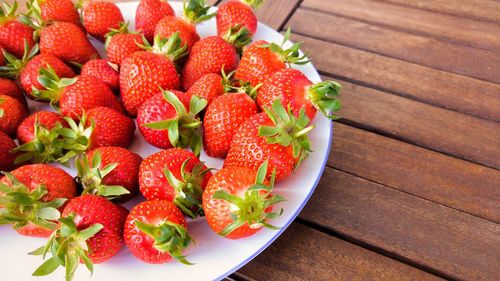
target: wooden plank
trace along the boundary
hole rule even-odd
[[[322,10],[327,12],[354,18],[360,20],[387,26],[397,29],[401,29],[412,33],[430,36],[464,44],[471,46],[488,49],[494,51],[500,51],[500,25],[488,22],[479,21],[448,15],[435,13],[417,9],[369,0],[332,0],[328,1],[318,0],[305,0],[302,5],[309,8]]]
[[[380,1],[397,4],[422,9],[434,12],[446,13],[457,16],[500,23],[500,17],[499,13],[500,9],[500,2],[488,0],[414,0],[410,1],[406,0],[378,0]]]
[[[397,257],[407,259],[420,265],[434,270],[447,278],[462,280],[498,280],[499,275],[500,255],[500,225],[437,204],[327,167],[316,191],[300,217],[324,226],[342,235],[383,250]]]
[[[315,65],[320,71],[338,76],[345,77],[379,88],[428,103],[488,119],[500,121],[500,85],[438,70],[427,67],[405,62],[368,52],[298,35],[293,35],[292,40],[305,42],[303,49],[309,53]]]
[[[288,25],[293,27],[294,32],[305,35],[373,52],[387,56],[451,72],[494,82],[500,83],[500,53],[479,49],[422,36],[414,35],[384,27],[378,26],[339,16],[306,9],[300,9],[295,12]]]
[[[328,235],[296,223],[294,223],[284,234],[265,251],[249,264],[239,271],[251,278],[258,280],[323,280],[327,281],[336,280],[442,280],[434,276],[386,257],[382,256]]]
[[[289,16],[294,10],[298,6],[299,0],[273,0],[271,1],[264,1],[264,3],[256,12],[257,17],[259,20],[259,22],[266,24],[274,29],[279,29],[285,23]],[[223,3],[228,1],[226,0],[220,2]]]
[[[414,195],[478,216],[500,223],[500,171],[471,163],[402,142],[338,123],[335,123],[334,130],[332,148],[328,165],[351,174],[383,184]]]

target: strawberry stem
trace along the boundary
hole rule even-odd
[[[47,67],[41,68],[39,72],[40,76],[37,77],[38,82],[46,89],[43,90],[33,89],[32,93],[37,99],[42,100],[46,100],[50,101],[51,105],[56,105],[59,101],[61,95],[64,89],[65,88],[77,82],[77,78],[60,78],[55,71],[49,64]]]
[[[264,2],[264,0],[242,0],[242,2],[252,7],[252,9],[258,9]]]
[[[187,4],[185,0],[183,6],[184,16],[190,24],[198,24],[208,20],[214,17],[217,13],[208,13],[211,7],[211,6],[207,5],[205,0],[188,0]]]
[[[328,118],[333,119],[337,119],[339,118],[332,113],[341,109],[341,103],[339,99],[341,90],[342,90],[342,85],[337,82],[333,81],[324,81],[309,87],[308,92],[309,99],[314,106],[320,111]]]
[[[252,36],[250,32],[247,28],[242,26],[241,24],[237,24],[229,29],[228,30],[223,36],[223,39],[230,44],[241,54],[244,47],[250,44]]]
[[[188,55],[189,51],[186,44],[185,45],[180,37],[180,33],[176,32],[168,38],[164,38],[160,35],[155,36],[153,45],[152,47],[144,36],[143,39],[143,44],[139,46],[145,50],[164,56],[170,60],[170,61],[175,62]]]
[[[283,42],[279,45],[275,43],[265,44],[258,46],[261,48],[268,48],[274,53],[278,55],[283,62],[289,65],[295,64],[296,65],[305,65],[311,61],[307,58],[307,54],[300,55],[300,49],[302,42],[295,43],[289,48],[285,49],[285,45],[289,40],[291,36],[291,28],[288,28],[285,33]]]
[[[3,55],[6,61],[6,66],[0,66],[0,76],[11,79],[17,79],[22,71],[26,65],[34,56],[38,54],[39,50],[38,44],[36,44],[30,49],[28,44],[26,40],[24,42],[24,51],[23,58],[19,59],[13,55],[4,50],[3,51]]]

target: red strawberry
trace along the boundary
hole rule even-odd
[[[58,114],[53,112],[45,111],[39,111],[34,113],[26,118],[22,122],[17,129],[17,138],[21,144],[28,143],[34,140],[38,137],[36,133],[37,129],[37,125],[49,130],[53,128],[59,123],[64,126],[66,123],[62,117]]]
[[[91,60],[86,63],[83,67],[81,71],[81,75],[90,75],[95,77],[106,83],[111,90],[115,91],[119,90],[119,78],[118,65],[111,63],[107,60],[103,59],[97,59],[95,60]]]
[[[208,107],[203,119],[204,137],[203,139],[205,152],[211,157],[224,158],[228,153],[233,137],[236,133],[243,122],[250,117],[258,113],[257,106],[252,98],[257,92],[253,89],[249,89],[248,95],[242,87],[238,93],[230,93],[217,97]]]
[[[216,173],[209,182],[203,194],[203,207],[208,224],[212,230],[220,235],[230,239],[239,239],[253,235],[263,227],[274,229],[278,229],[266,222],[270,218],[274,218],[280,215],[283,210],[279,213],[272,213],[273,205],[286,200],[281,196],[271,194],[274,186],[274,174],[270,182],[266,180],[267,166],[267,162],[264,162],[257,171],[251,169],[239,167],[226,167]]]
[[[2,131],[10,136],[14,136],[19,125],[27,115],[28,113],[26,109],[23,104],[22,104],[16,99],[6,95],[0,95],[0,131]]]
[[[148,41],[153,42],[155,28],[158,22],[163,18],[167,16],[175,16],[175,12],[166,0],[141,0],[138,5],[135,18],[136,26],[136,30],[141,33],[146,37]]]
[[[199,155],[202,146],[202,142],[199,130],[201,126],[201,121],[197,116],[206,106],[206,100],[180,92],[163,91],[149,99],[139,108],[137,122],[140,130],[146,141],[156,147],[163,148],[181,147],[183,148],[190,147],[196,155]]]
[[[180,210],[173,204],[169,201],[161,200],[143,202],[133,208],[126,219],[124,231],[124,239],[126,244],[134,256],[140,260],[147,263],[156,264],[166,263],[174,259],[186,264],[190,264],[185,258],[182,253],[185,248],[187,248],[192,240],[187,231],[187,224]]]
[[[87,111],[87,118],[86,122],[87,128],[93,124],[94,126],[92,133],[89,139],[89,145],[88,149],[92,149],[107,146],[111,146],[128,147],[133,139],[134,132],[136,127],[132,119],[110,108],[104,107],[96,107]]]
[[[319,110],[326,116],[330,118],[335,118],[333,112],[340,110],[340,102],[338,99],[342,86],[338,83],[334,81],[327,81],[314,84],[301,72],[295,69],[284,69],[274,73],[267,79],[259,90],[257,98],[257,102],[260,108],[269,107],[279,98],[285,106],[290,106],[294,114],[298,116],[300,111],[304,106],[306,114],[310,120],[314,119],[317,111]]]
[[[241,1],[237,0],[231,0],[219,6],[216,19],[217,23],[217,33],[219,36],[223,36],[233,27],[237,25],[244,27],[250,31],[251,36],[256,33],[257,29],[258,20],[252,9],[256,9],[262,4],[263,0],[245,0]]]
[[[128,23],[122,23],[118,29],[113,29],[107,34],[106,45],[106,54],[109,61],[116,64],[121,65],[123,60],[127,57],[136,52],[144,50],[138,45],[143,43],[142,35],[136,33],[128,32]]]
[[[225,167],[233,166],[240,167],[246,167],[255,170],[267,160],[269,161],[269,168],[268,175],[275,169],[277,180],[282,180],[291,174],[296,166],[307,156],[310,149],[310,144],[307,135],[315,126],[307,127],[310,121],[305,114],[305,110],[301,110],[298,118],[289,110],[287,113],[279,99],[273,104],[272,109],[266,109],[265,113],[256,114],[245,121],[233,138],[229,152],[224,164]]]
[[[104,41],[106,34],[111,30],[119,27],[120,23],[124,21],[123,15],[117,5],[111,2],[99,1],[91,0],[83,4],[82,14],[83,24],[87,32],[92,36],[102,41]]]
[[[201,39],[196,30],[196,24],[203,22],[212,18],[215,14],[208,14],[209,6],[207,6],[204,0],[190,0],[184,7],[184,17],[166,16],[157,23],[155,30],[155,36],[160,36],[163,38],[167,38],[173,35],[174,33],[179,32],[179,36],[183,43],[187,45],[187,49],[190,50],[195,43]]]
[[[34,46],[35,42],[33,38],[34,30],[30,27],[18,21],[16,13],[17,7],[17,3],[15,0],[11,7],[6,3],[1,3],[4,5],[0,9],[0,43],[6,51],[13,54],[18,57],[22,57],[23,56],[25,44],[27,44],[30,50]]]
[[[43,27],[40,33],[40,50],[42,54],[48,53],[52,54],[67,63],[74,62],[81,64],[83,64],[92,59],[98,58],[99,56],[95,48],[92,46],[84,32],[80,27],[72,23],[66,22],[55,22],[44,28]]]
[[[83,194],[94,194],[103,196],[109,199],[118,199],[121,203],[133,197],[138,192],[138,179],[139,169],[142,158],[138,155],[124,148],[118,147],[101,147],[86,153],[79,161],[75,161],[78,172],[78,179],[83,187]]]
[[[24,96],[19,88],[15,82],[11,80],[3,78],[0,78],[0,93],[3,95],[11,96],[23,104],[27,103],[24,97]]]
[[[23,235],[38,237],[48,237],[57,227],[56,221],[60,216],[58,209],[62,206],[67,199],[73,199],[76,195],[76,185],[72,177],[61,169],[44,164],[37,164],[33,165],[25,165],[9,173],[3,173],[6,175],[0,181],[2,188],[0,195],[4,202],[9,199],[10,203],[4,207],[0,219],[13,224],[16,231]]]
[[[309,62],[304,55],[300,55],[299,50],[302,43],[297,43],[285,50],[284,45],[288,40],[290,36],[291,30],[289,29],[285,35],[284,41],[280,46],[274,43],[269,44],[267,41],[258,41],[249,46],[244,51],[242,57],[234,78],[248,82],[254,87],[264,82],[268,76],[277,71],[286,68],[288,64],[294,64],[301,65]]]
[[[60,266],[66,267],[66,275],[68,280],[72,280],[79,263],[84,263],[92,273],[93,268],[92,264],[98,264],[106,261],[116,255],[122,246],[123,240],[123,228],[127,214],[121,206],[116,205],[102,197],[93,195],[82,195],[71,200],[64,209],[62,216],[60,220],[61,224],[57,231],[51,236],[46,246],[40,248],[31,254],[44,256],[49,252],[52,254],[57,253],[57,257],[53,256],[43,263],[32,275],[37,276],[47,275],[51,273]]]
[[[7,135],[1,131],[0,132],[0,171],[9,171],[15,168],[14,162],[18,154],[13,152],[12,150],[16,148],[16,145],[12,139]]]
[[[141,164],[139,174],[139,184],[141,193],[149,200],[166,200],[171,201],[181,209],[186,214],[194,218],[202,212],[201,205],[202,193],[212,174],[208,168],[191,152],[176,148],[161,151],[146,158]]]
[[[123,102],[128,114],[136,117],[138,108],[149,98],[161,92],[161,89],[176,90],[180,88],[180,77],[175,66],[174,61],[186,55],[186,46],[180,46],[181,42],[176,32],[173,36],[168,39],[160,39],[160,37],[155,37],[155,43],[153,47],[147,47],[148,51],[143,51],[134,53],[122,61],[120,72],[120,89]]]
[[[186,92],[188,94],[197,96],[206,99],[209,105],[216,97],[223,95],[225,92],[224,90],[223,79],[221,75],[213,73],[210,73],[203,76],[194,83]]]
[[[70,0],[31,0],[27,1],[28,11],[32,13],[38,13],[43,20],[47,22],[52,21],[59,21],[70,22],[78,25],[80,22],[80,16],[76,8],[74,3]]]

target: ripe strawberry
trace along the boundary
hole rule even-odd
[[[277,71],[286,68],[287,65],[294,64],[300,65],[309,63],[306,56],[299,53],[301,43],[297,43],[286,50],[284,46],[290,37],[291,31],[289,28],[285,35],[284,40],[280,46],[274,43],[269,44],[268,42],[262,40],[254,43],[249,46],[244,50],[242,57],[234,78],[248,82],[254,87],[264,82],[268,76]]]
[[[15,82],[9,79],[1,78],[0,79],[0,93],[4,95],[10,96],[14,98],[23,104],[26,104],[26,101],[21,91]]]
[[[327,81],[314,84],[299,70],[289,68],[280,70],[269,76],[260,89],[256,100],[260,108],[269,107],[279,98],[285,106],[290,106],[294,114],[298,116],[301,109],[305,107],[305,112],[309,119],[313,120],[319,109],[323,114],[329,118],[335,118],[334,112],[340,110],[340,102],[338,99],[342,86],[338,83],[334,81]]]
[[[115,91],[119,91],[119,77],[118,66],[104,59],[94,59],[96,60],[91,60],[86,63],[83,67],[81,71],[81,75],[90,75],[95,77],[99,79],[107,84],[111,90]]]
[[[87,111],[86,123],[87,128],[94,127],[89,138],[89,145],[87,149],[94,149],[100,147],[109,146],[128,147],[133,139],[133,137],[136,127],[132,119],[110,108],[104,107],[96,107]]]
[[[268,159],[270,169],[267,174],[276,169],[276,179],[281,180],[289,176],[300,162],[307,156],[310,149],[310,144],[307,135],[315,126],[308,126],[310,121],[305,114],[305,110],[303,108],[297,118],[290,110],[286,111],[279,99],[273,104],[272,109],[265,109],[266,112],[257,114],[249,118],[243,123],[238,131],[233,138],[229,152],[224,164],[225,167],[233,166],[240,167],[246,167],[255,170]]]
[[[186,214],[193,218],[202,213],[201,205],[202,193],[212,174],[208,168],[191,152],[181,149],[173,148],[167,150],[161,151],[146,158],[141,164],[139,174],[139,184],[141,193],[149,200],[166,200],[171,201]]]
[[[70,200],[64,210],[60,222],[60,227],[51,236],[46,246],[39,248],[30,254],[44,256],[49,252],[53,255],[39,267],[32,275],[37,276],[48,275],[60,266],[65,267],[67,280],[72,280],[79,263],[84,263],[91,272],[93,271],[93,263],[98,264],[106,261],[116,255],[122,246],[123,240],[123,228],[127,213],[123,207],[116,205],[102,197],[93,195],[83,195]]]
[[[138,179],[139,169],[142,158],[138,155],[126,149],[119,147],[101,147],[88,152],[78,160],[76,162],[76,167],[78,171],[78,181],[83,185],[83,194],[93,194],[102,196],[112,200],[118,199],[120,202],[124,202],[133,197],[138,192]]]
[[[45,90],[37,90],[33,91],[33,95],[38,99],[50,101],[53,104],[59,103],[60,110],[62,115],[77,119],[86,111],[98,106],[105,106],[123,113],[123,109],[120,103],[106,84],[93,76],[83,75],[69,79],[70,78],[60,78],[51,67],[40,69],[40,76],[38,80],[45,88]]]
[[[68,22],[55,22],[42,28],[40,34],[40,52],[43,54],[48,53],[52,54],[67,63],[76,62],[80,64],[84,64],[88,61],[99,57],[99,56],[96,50],[91,44],[86,35],[79,26]]]
[[[256,9],[262,4],[263,0],[245,0],[241,1],[237,0],[231,0],[219,6],[217,13],[216,19],[217,25],[217,32],[218,36],[224,36],[233,26],[239,25],[246,28],[250,31],[251,37],[256,33],[257,29],[258,20],[252,9]]]
[[[80,22],[80,16],[76,8],[74,3],[70,0],[27,0],[28,13],[38,13],[42,19],[46,22],[53,21],[57,21],[70,22],[78,25]]]
[[[153,42],[155,28],[158,22],[163,18],[167,16],[175,16],[175,12],[166,0],[141,0],[137,8],[135,19],[136,26],[136,30],[144,35],[148,41]]]
[[[36,164],[34,165],[26,165],[14,170],[10,173],[3,173],[6,175],[0,181],[1,192],[0,193],[1,202],[10,202],[4,206],[2,214],[0,214],[0,221],[12,223],[16,231],[24,236],[47,237],[57,228],[57,222],[55,222],[60,216],[59,210],[66,200],[76,197],[76,185],[72,177],[64,171],[58,168],[44,164]]]
[[[278,229],[266,222],[270,218],[274,218],[280,215],[283,210],[278,213],[272,213],[273,205],[277,204],[285,200],[281,195],[271,195],[274,185],[274,173],[270,182],[266,180],[267,169],[268,165],[266,160],[259,168],[258,171],[246,168],[238,167],[226,167],[216,173],[209,182],[203,194],[203,207],[208,224],[213,231],[222,236],[231,239],[239,239],[253,235],[263,227],[274,229]]]
[[[198,129],[201,127],[201,121],[197,116],[206,106],[206,100],[177,91],[173,92],[168,91],[164,91],[147,100],[138,110],[137,124],[146,141],[156,147],[166,149],[166,148],[179,147],[185,148],[190,147],[196,155],[199,155],[202,145],[202,141],[200,133]]]
[[[6,134],[1,131],[0,132],[0,171],[10,171],[15,168],[15,163],[14,165],[15,160],[18,155],[18,153],[13,152],[13,149],[17,148],[16,147],[16,145],[12,139]]]
[[[203,119],[204,137],[203,139],[205,152],[211,157],[224,158],[228,154],[233,137],[236,133],[243,122],[250,117],[258,113],[257,107],[252,97],[256,96],[256,89],[243,87],[238,89],[238,93],[229,93],[218,97],[214,99],[207,109]]]
[[[0,95],[0,130],[10,136],[14,136],[16,132],[17,128],[22,121],[27,115],[28,113],[26,109],[23,104],[22,104],[17,100],[9,96],[5,95]]]
[[[192,239],[187,232],[187,224],[181,212],[172,202],[164,200],[142,202],[133,208],[126,219],[124,231],[124,239],[126,244],[134,256],[140,260],[147,263],[156,264],[166,263],[174,259],[186,264],[191,264],[185,258],[182,253],[184,249],[188,247]]]
[[[107,34],[106,45],[106,54],[109,61],[116,64],[121,65],[123,60],[127,57],[136,52],[144,50],[138,45],[143,42],[142,35],[132,32],[128,32],[128,23],[122,23],[118,29],[113,29]]]
[[[66,123],[62,117],[58,114],[53,112],[47,111],[39,111],[32,114],[23,120],[21,124],[17,127],[17,138],[21,144],[28,143],[38,138],[39,136],[37,132],[40,128],[37,128],[37,126],[43,126],[44,129],[51,130],[59,123],[64,126]]]
[[[168,38],[178,31],[183,45],[186,44],[188,50],[191,50],[192,46],[201,39],[196,30],[196,24],[206,21],[212,18],[215,14],[208,14],[210,7],[205,2],[205,0],[189,0],[184,6],[184,17],[166,16],[157,23],[155,30],[155,36],[160,36],[163,38]]]
[[[217,97],[222,95],[225,93],[224,88],[223,82],[223,78],[220,74],[210,73],[203,76],[194,83],[186,92],[188,94],[197,96],[203,98],[207,100],[208,105]]]
[[[6,3],[1,3],[4,5],[0,9],[0,43],[6,51],[13,54],[18,57],[22,57],[24,52],[24,47],[26,43],[30,49],[34,46],[35,42],[33,38],[34,30],[29,26],[24,24],[17,20],[16,9],[17,11],[17,3],[15,0],[11,7]]]
[[[83,24],[87,32],[92,36],[99,40],[104,41],[106,34],[112,29],[119,28],[119,24],[124,21],[123,15],[117,5],[111,2],[99,1],[90,0],[90,1],[84,2],[82,10],[82,18]]]
[[[134,53],[122,61],[120,72],[120,87],[122,99],[125,107],[129,115],[136,116],[138,108],[149,98],[161,92],[161,89],[176,90],[180,88],[180,77],[175,66],[174,62],[187,54],[186,46],[181,46],[181,42],[179,38],[179,34],[177,32],[168,39],[160,39],[159,35],[155,39],[154,46],[146,46],[147,51],[143,51]],[[147,41],[143,43],[147,44]]]

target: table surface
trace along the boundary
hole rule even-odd
[[[304,41],[303,49],[307,51],[324,79],[336,79],[344,85],[342,118],[334,126],[333,145],[327,167],[314,195],[299,217],[279,239],[253,261],[228,278],[238,280],[423,280],[453,279],[466,280],[500,280],[500,2],[492,0],[268,0],[258,12],[259,20],[281,31],[292,26],[294,41]]]

